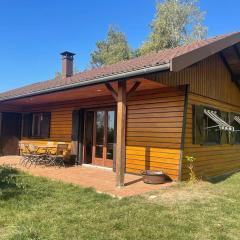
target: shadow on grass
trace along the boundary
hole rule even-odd
[[[207,179],[207,181],[213,184],[217,184],[218,183],[223,182],[225,181],[233,175],[234,175],[238,172],[240,171],[236,171],[226,174],[214,177]]]
[[[0,166],[0,199],[5,200],[9,200],[7,199],[13,198],[22,193],[23,188],[24,188],[22,183],[20,175],[21,175],[19,171],[10,167],[11,166]]]

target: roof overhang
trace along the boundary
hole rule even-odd
[[[118,90],[118,81],[111,81],[111,91],[108,86],[109,82],[94,84],[90,86],[84,86],[71,89],[67,89],[62,91],[58,91],[54,92],[26,97],[5,101],[0,103],[0,112],[3,111],[15,110],[16,109],[20,111],[26,111],[30,108],[34,107],[40,108],[44,106],[57,106],[64,105],[66,102],[71,105],[72,103],[76,104],[78,101],[83,106],[90,101],[99,104],[99,101],[103,101],[106,105],[114,102],[114,95]],[[141,77],[137,76],[137,77],[126,79],[126,90],[129,95],[133,88],[135,93],[138,94],[143,91],[151,92],[151,93],[157,89],[168,88],[168,86],[166,85],[141,76]],[[133,87],[137,86],[137,88]]]
[[[142,66],[141,68],[107,75],[103,75],[84,80],[77,79],[77,75],[76,77],[77,81],[64,85],[64,84],[39,90],[11,95],[0,98],[0,103],[5,101],[28,97],[45,94],[86,86],[90,86],[96,84],[109,82],[114,81],[121,79],[127,79],[140,76],[151,73],[156,73],[162,71],[170,71],[177,72],[189,67],[194,64],[199,62],[204,59],[217,53],[221,55],[224,62],[232,76],[232,81],[233,79],[240,88],[240,33],[238,32],[223,37],[212,42],[207,40],[205,45],[198,45],[198,42],[194,43],[194,50],[189,51],[188,46],[185,46],[185,53],[181,53],[181,55],[173,57],[161,63],[157,63],[157,65]]]
[[[190,66],[204,59],[225,49],[238,43],[240,43],[240,33],[236,33],[231,35],[212,43],[206,45],[181,55],[173,58],[171,62],[170,70],[176,72],[184,69],[185,68]]]
[[[167,64],[163,64],[156,66],[150,67],[132,71],[106,76],[79,82],[67,85],[51,88],[38,91],[30,92],[29,93],[15,96],[8,97],[0,99],[0,103],[6,101],[13,100],[21,98],[28,97],[45,94],[61,91],[66,90],[72,89],[85,86],[90,86],[96,84],[102,83],[109,82],[121,79],[127,79],[133,77],[139,76],[155,72],[170,70],[170,63],[165,63]]]

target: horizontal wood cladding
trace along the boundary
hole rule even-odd
[[[58,141],[71,141],[72,123],[72,109],[65,109],[61,111],[57,110],[54,111],[53,109],[51,116],[51,123],[50,134],[51,140]]]
[[[240,106],[240,90],[234,81],[232,81],[231,76],[227,68],[218,53],[194,65],[179,72],[165,72],[151,75],[148,77],[168,86],[173,86],[173,87],[181,85],[189,84],[189,92],[194,93],[227,103],[238,106]]]
[[[192,144],[192,105],[196,104],[201,105],[218,108],[220,110],[228,112],[240,112],[240,108],[229,104],[225,104],[218,101],[192,94],[189,94],[187,117],[186,132],[185,139],[184,156],[192,156],[196,157],[195,167],[195,171],[199,176],[204,177],[216,176],[236,170],[240,169],[240,145],[229,145],[231,144],[209,146]],[[183,164],[182,175],[183,179],[188,179],[188,172],[186,159],[183,159]]]
[[[32,107],[25,108],[24,112],[51,112],[51,117],[50,138],[46,141],[52,141],[56,143],[59,142],[71,142],[72,128],[72,111],[76,109],[87,108],[91,108],[107,106],[111,106],[115,104],[113,99],[110,95],[110,97],[103,97],[81,100],[83,101],[78,101],[62,102],[57,104],[41,105],[36,105]]]
[[[127,100],[127,118],[126,141],[126,171],[129,172],[138,173],[142,170],[148,169],[153,170],[162,170],[168,174],[172,179],[177,180],[179,171],[180,154],[183,118],[184,104],[184,91],[179,89],[171,88],[167,88],[150,91],[139,92]]]
[[[127,118],[126,141],[126,168],[127,172],[138,173],[142,170],[148,169],[155,170],[162,170],[168,174],[172,179],[177,180],[179,171],[180,154],[184,105],[184,90],[173,88],[163,88],[161,89],[149,90],[137,92],[127,100]],[[87,108],[91,108],[116,105],[111,97],[105,98],[92,99],[76,102],[68,102],[51,105],[40,105],[25,109],[25,112],[51,112],[51,125],[50,138],[45,140],[31,139],[24,139],[24,142],[33,143],[39,145],[44,145],[52,141],[55,145],[60,142],[66,142],[71,144],[72,118],[72,112],[74,109]]]

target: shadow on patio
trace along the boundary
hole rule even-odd
[[[134,175],[130,174],[125,174],[125,187],[121,188],[115,188],[115,173],[110,170],[101,169],[93,167],[80,166],[76,166],[65,168],[37,166],[26,167],[22,166],[19,162],[21,157],[17,156],[9,156],[7,157],[0,157],[0,165],[9,165],[15,168],[22,170],[31,174],[37,176],[47,177],[55,180],[59,180],[65,182],[79,185],[83,187],[89,187],[93,188],[98,192],[105,193],[113,196],[122,197],[132,196],[147,193],[145,192],[155,191],[168,186],[172,185],[174,183],[168,183],[161,185],[151,185],[145,184],[140,180],[142,180],[141,176]]]

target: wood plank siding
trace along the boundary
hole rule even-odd
[[[201,146],[192,144],[192,106],[195,104],[218,108],[220,111],[233,112],[240,112],[240,91],[235,82],[232,81],[230,74],[219,55],[214,55],[214,56],[206,60],[199,64],[202,69],[201,74],[202,84],[195,80],[190,84],[190,91],[188,104],[185,142],[184,155],[194,155],[196,158],[196,172],[199,176],[204,177],[214,176],[240,169],[240,145],[231,145],[229,144],[213,146]],[[186,179],[188,176],[188,172],[186,168],[186,160],[183,159],[182,179]]]
[[[212,99],[218,100],[222,102],[227,103],[234,105],[240,106],[240,92],[235,82],[231,80],[230,74],[218,53],[194,65],[179,72],[165,72],[156,74],[152,74],[147,77],[150,79],[152,79],[168,86],[173,86],[173,87],[189,84],[189,92],[197,94],[208,97]]]
[[[105,97],[87,99],[79,101],[75,101],[65,102],[55,104],[43,105],[36,106],[25,108],[23,112],[51,112],[50,138],[46,139],[34,139],[22,138],[22,143],[32,143],[40,146],[45,144],[52,141],[55,146],[59,143],[65,143],[69,144],[69,150],[71,147],[72,125],[72,111],[77,110],[83,108],[92,108],[106,106],[111,106],[116,104],[110,95]]]
[[[147,75],[142,77],[151,80],[156,81],[167,87],[151,90],[143,90],[135,92],[132,96],[127,99],[126,144],[126,171],[132,173],[138,173],[142,170],[148,169],[155,170],[162,170],[168,174],[172,179],[176,180],[180,178],[186,179],[188,175],[184,156],[188,155],[192,155],[196,157],[196,170],[199,175],[204,176],[214,176],[240,168],[240,145],[232,145],[228,144],[224,145],[206,146],[196,145],[192,144],[192,105],[199,104],[214,107],[227,112],[240,112],[240,91],[235,82],[231,80],[231,75],[222,60],[219,54],[216,54],[194,65],[179,72],[163,72]],[[24,112],[38,112],[51,111],[51,125],[50,138],[45,140],[37,139],[22,139],[26,142],[39,143],[45,144],[49,141],[58,142],[66,142],[71,144],[72,126],[72,111],[83,108],[90,108],[108,106],[116,106],[116,102],[109,92],[109,96],[44,105],[38,105],[24,109]],[[186,100],[185,95],[184,85],[189,85],[188,102],[185,109]]]
[[[142,170],[147,169],[162,169],[175,181],[178,177],[180,157],[180,150],[182,131],[184,103],[184,91],[179,89],[171,88],[163,88],[154,90],[140,91],[127,100],[127,118],[126,141],[126,171],[132,173],[138,173]],[[38,112],[51,111],[51,119],[50,138],[42,140],[40,139],[23,139],[22,142],[26,143],[30,142],[39,145],[43,145],[50,141],[55,143],[64,142],[71,144],[72,118],[72,113],[73,109],[100,107],[111,105],[115,105],[113,98],[109,96],[100,98],[93,100],[88,100],[76,102],[67,102],[55,105],[43,106],[36,106],[31,108],[25,109],[25,112]]]
[[[52,110],[51,115],[51,120],[50,137],[52,141],[62,141],[69,142],[71,141],[72,127],[72,113],[73,109],[71,108],[65,108],[67,109],[62,108],[64,109]]]
[[[126,146],[126,171],[131,172],[138,173],[142,170],[162,170],[168,174],[172,179],[177,180],[179,171],[180,153],[183,120],[184,104],[184,91],[179,89],[164,88],[159,90],[140,92],[127,100],[127,123]]]
[[[184,156],[194,156],[196,159],[195,168],[195,172],[201,177],[206,177],[219,175],[230,172],[235,170],[240,169],[240,144],[234,145],[229,144],[209,146],[200,145],[196,144],[192,144],[192,121],[193,117],[192,111],[192,107],[194,104],[208,106],[217,108],[221,111],[232,112],[240,112],[240,107],[238,107],[208,98],[193,94],[189,94],[187,116],[186,133],[185,137],[185,141]],[[186,179],[188,176],[188,171],[186,167],[186,161],[187,160],[183,159],[182,179]]]
[[[196,156],[196,171],[199,176],[214,176],[240,169],[240,145],[230,145],[230,144],[214,146],[201,146],[192,144],[192,106],[195,104],[218,108],[220,110],[228,112],[240,112],[240,90],[236,83],[232,80],[231,75],[221,58],[219,54],[216,54],[194,65],[179,72],[167,72],[149,75],[148,78],[173,87],[176,86],[188,84],[189,86],[189,90],[186,125],[185,140],[185,145],[183,153],[182,172],[182,179],[186,179],[188,176],[188,172],[186,168],[186,161],[184,156],[190,155]]]

